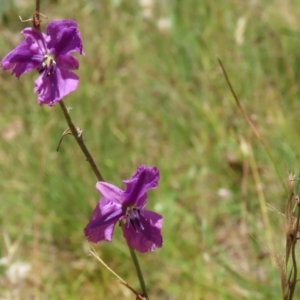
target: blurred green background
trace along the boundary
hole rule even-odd
[[[287,193],[285,183],[289,171],[299,173],[300,100],[299,87],[300,71],[300,1],[271,0],[259,1],[135,0],[41,1],[41,12],[49,17],[41,23],[44,30],[48,20],[70,18],[78,21],[86,56],[79,57],[80,68],[77,73],[81,78],[78,90],[65,98],[65,105],[72,107],[71,115],[75,124],[83,129],[83,137],[106,180],[123,188],[122,179],[129,179],[139,164],[155,165],[161,170],[160,188],[149,193],[148,207],[164,216],[164,248],[139,256],[151,299],[280,299],[280,276],[274,258],[284,254],[284,206]],[[95,188],[96,178],[71,135],[65,138],[58,153],[56,148],[61,135],[67,126],[59,106],[49,107],[37,105],[37,96],[33,94],[34,81],[39,74],[33,72],[23,75],[19,81],[7,72],[0,72],[0,99],[1,107],[0,130],[0,299],[134,299],[134,295],[119,283],[89,252],[89,246],[82,232],[100,196]],[[23,39],[19,32],[31,23],[20,23],[18,15],[27,20],[34,11],[34,1],[0,1],[1,24],[0,58],[11,50]],[[97,253],[109,266],[134,287],[138,289],[138,281],[120,230],[116,227],[113,243],[102,243],[95,245]],[[273,163],[238,110],[217,61],[217,56],[223,61],[240,101],[263,137],[273,159]]]

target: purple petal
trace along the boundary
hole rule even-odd
[[[61,55],[63,56],[59,56],[56,61],[57,65],[58,65],[63,68],[70,70],[74,70],[79,68],[79,63],[77,59],[71,55]]]
[[[128,243],[130,247],[142,253],[150,251],[154,251],[157,247],[161,247],[163,243],[161,232],[162,224],[163,220],[162,216],[152,211],[142,210],[140,216],[139,221],[142,225],[143,230],[137,227],[135,228],[127,221],[123,228],[123,234]]]
[[[24,73],[28,72],[34,68],[37,68],[40,64],[43,58],[45,51],[45,36],[38,31],[32,28],[25,28],[22,32],[26,39],[20,43],[17,47],[10,52],[2,59],[1,64],[2,68],[5,70],[13,69],[11,74],[15,74],[18,78]]]
[[[36,63],[38,62],[32,61],[32,54],[28,51],[27,46],[25,41],[18,46],[13,50],[6,55],[1,62],[1,66],[5,71],[11,69],[12,69],[12,75],[14,74],[18,79],[22,74],[30,71],[34,68],[35,68],[40,64]]]
[[[83,54],[82,48],[83,48],[82,42],[79,31],[78,31],[76,22],[72,20],[62,20],[58,21],[51,21],[47,26],[47,35],[49,38],[47,46],[51,53],[55,55],[56,57],[61,55],[65,55],[73,51]]]
[[[46,53],[47,55],[46,40],[47,38],[45,34],[33,28],[29,27],[30,28],[25,28],[22,32],[22,33],[25,37],[28,44],[28,47],[32,53],[38,53],[42,56],[44,56]]]
[[[42,73],[35,82],[35,87],[34,92],[38,92],[38,103],[41,105],[46,104],[49,106],[53,106],[57,102],[70,93],[76,90],[78,85],[79,77],[75,74],[66,69],[61,68],[57,67],[55,73],[49,76],[48,77],[46,72]]]
[[[159,171],[156,167],[148,167],[143,165],[138,167],[136,172],[130,180],[122,181],[126,184],[126,188],[124,192],[124,203],[134,205],[137,207],[142,208],[146,205],[147,195],[146,193],[148,189],[153,189],[157,187],[160,176]]]
[[[108,199],[114,202],[121,204],[122,202],[122,197],[123,191],[117,187],[111,184],[104,182],[99,181],[99,182],[96,183],[96,189],[100,192],[103,197]]]
[[[120,205],[118,205],[111,201],[105,198],[101,199],[97,205],[87,226],[85,227],[84,232],[89,241],[96,243],[102,240],[111,241],[115,225],[122,216],[122,210]]]

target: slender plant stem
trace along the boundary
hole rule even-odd
[[[35,5],[36,9],[35,7],[35,12],[32,18],[32,23],[34,28],[38,30],[40,30],[40,22],[41,24],[40,17],[40,0],[36,0]]]
[[[40,0],[36,0],[36,13],[38,13],[39,15],[40,11]]]
[[[292,240],[292,250],[291,248],[292,256],[292,273],[291,271],[292,277],[291,275],[288,281],[289,287],[289,295],[288,299],[291,300],[293,299],[295,289],[297,281],[297,265],[295,249],[298,234],[300,218],[300,209],[298,199],[297,201],[297,217],[294,229]]]
[[[139,280],[143,295],[147,300],[149,300],[145,283],[141,269],[139,264],[138,259],[134,250],[128,245],[130,253],[131,256],[136,269],[137,275],[139,279]]]
[[[107,265],[98,255],[93,247],[91,245],[91,249],[90,252],[102,265],[118,279],[120,283],[127,287],[129,289],[136,295],[136,300],[144,300],[146,299],[142,296],[134,289],[123,279]]]
[[[266,144],[259,132],[244,109],[239,100],[237,96],[229,79],[228,75],[224,66],[222,62],[218,57],[218,61],[223,73],[228,86],[233,96],[240,111],[250,127],[257,138],[264,148],[272,163],[283,186],[285,188],[286,188],[285,183],[275,163],[274,159],[269,150],[269,149]]]
[[[62,99],[59,103],[65,117],[70,130],[80,148],[84,154],[98,180],[100,181],[104,181],[104,179],[96,165],[93,158],[87,148],[83,140],[81,135],[77,130],[71,119],[70,115]]]

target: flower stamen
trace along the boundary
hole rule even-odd
[[[54,59],[51,55],[46,54],[43,59],[38,69],[38,70],[40,74],[46,70],[46,73],[47,77],[55,73],[56,69],[56,63]]]
[[[143,225],[140,220],[140,211],[138,208],[134,207],[128,207],[126,213],[127,223],[129,228],[130,223],[131,224],[136,232],[138,232],[138,228],[143,231],[145,229]]]

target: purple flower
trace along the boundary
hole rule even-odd
[[[161,232],[163,217],[157,213],[144,209],[147,201],[147,190],[157,188],[159,177],[159,170],[155,167],[142,166],[138,167],[136,172],[131,179],[124,181],[126,188],[124,191],[113,185],[105,182],[97,182],[96,187],[103,197],[98,203],[93,213],[90,221],[84,230],[85,234],[89,241],[96,243],[102,240],[111,241],[115,225],[119,221],[123,228],[123,234],[130,247],[141,252],[154,251],[157,247],[161,247],[163,242]]]
[[[18,78],[24,73],[31,71],[32,69],[36,69],[41,74],[35,82],[35,87],[34,92],[38,92],[38,102],[40,105],[45,104],[51,106],[76,89],[78,85],[79,77],[69,70],[78,69],[79,65],[78,60],[69,53],[76,52],[83,54],[82,45],[82,41],[75,21],[71,20],[51,21],[47,26],[45,34],[31,27],[25,28],[22,32],[25,38],[20,44],[3,58],[0,64],[4,70],[12,69],[12,73]]]

